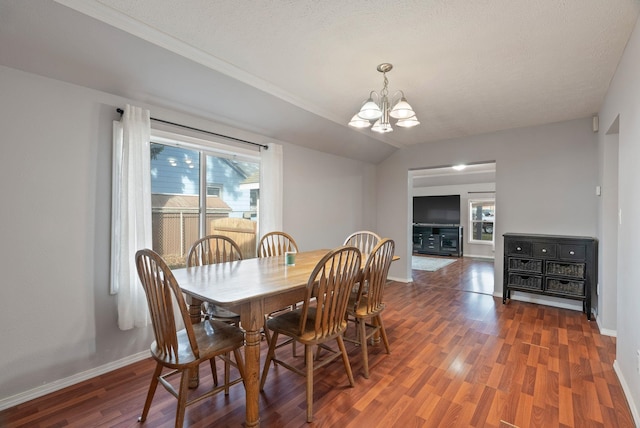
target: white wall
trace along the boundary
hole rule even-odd
[[[396,252],[403,262],[393,263],[390,273],[391,277],[411,279],[409,257],[411,253],[409,227],[409,170],[438,166],[496,161],[496,227],[495,292],[502,296],[502,234],[509,232],[595,236],[597,231],[597,202],[594,189],[598,178],[597,139],[592,130],[591,117],[572,121],[423,144],[399,150],[380,164],[377,171],[378,193],[377,200],[378,232],[396,240]],[[516,293],[512,297],[548,302],[575,308],[582,306],[573,301]]]
[[[151,340],[152,329],[121,332],[116,328],[115,297],[109,295],[109,256],[111,121],[117,117],[113,106],[122,106],[121,101],[114,97],[0,67],[0,127],[3,133],[2,155],[0,159],[0,180],[2,237],[0,265],[4,281],[0,290],[0,321],[4,346],[0,360],[0,399],[142,352]]]
[[[619,153],[618,160],[618,206],[621,212],[621,221],[618,226],[617,243],[617,288],[603,283],[603,299],[607,313],[616,313],[617,347],[615,366],[631,405],[636,423],[640,427],[640,368],[640,327],[640,262],[640,221],[640,170],[638,163],[640,156],[640,23],[639,20],[630,38],[611,84],[602,108],[599,113],[600,121],[599,144],[607,146],[612,143],[611,139],[617,139]],[[601,166],[605,177],[615,170],[616,162],[603,162]],[[602,210],[615,211],[611,206],[617,201],[613,198],[609,202],[605,201]],[[609,130],[614,134],[619,129],[618,135],[606,135]]]
[[[475,244],[469,243],[469,203],[469,199],[491,199],[495,198],[495,183],[490,183],[456,184],[436,186],[413,187],[410,196],[460,195],[460,223],[463,228],[463,257],[473,257],[494,258],[495,255],[494,246],[490,244]]]
[[[120,118],[115,109],[131,103],[150,108],[153,116],[257,142],[274,141],[193,116],[152,106],[0,66],[0,128],[3,134],[2,153],[0,157],[0,180],[2,240],[0,246],[0,268],[3,280],[0,289],[0,325],[3,348],[0,354],[0,382],[0,409],[130,361],[148,353],[153,334],[151,328],[120,331],[117,326],[116,298],[108,294],[109,282],[112,121]],[[284,226],[305,249],[323,246],[329,248],[341,245],[348,232],[375,225],[375,166],[284,144],[285,205]]]
[[[317,248],[332,248],[342,245],[346,237],[353,232],[368,229],[375,230],[375,166],[329,154],[321,153],[291,144],[286,144],[284,156],[284,229],[295,238],[301,251]]]
[[[616,127],[610,134],[600,138],[599,145],[599,169],[600,173],[601,193],[599,200],[599,219],[598,234],[599,238],[598,297],[598,309],[597,320],[601,332],[615,337],[617,328],[617,275],[618,245],[618,159],[619,151],[618,132]]]

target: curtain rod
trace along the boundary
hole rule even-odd
[[[200,132],[211,135],[233,140],[239,142],[256,146],[268,150],[268,146],[263,144],[253,142],[229,136],[212,132],[181,124],[151,117],[150,116],[150,120],[176,126],[183,128]],[[125,112],[122,108],[117,108],[117,112],[121,115]]]

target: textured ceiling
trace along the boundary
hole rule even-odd
[[[207,105],[196,91],[187,99],[179,98],[188,88],[178,86],[173,94],[161,75],[154,84],[154,72],[141,66],[147,75],[137,94],[163,99],[222,121],[272,137],[376,163],[397,148],[419,143],[590,116],[598,111],[640,9],[639,0],[488,0],[476,3],[466,0],[418,0],[410,1],[366,0],[336,1],[285,0],[264,2],[241,0],[56,0],[57,2],[136,37],[147,52],[154,52],[146,45],[155,45],[183,58],[172,63],[189,60],[208,86],[216,86],[214,102],[226,108]],[[345,126],[371,90],[381,90],[382,76],[375,67],[385,61],[395,65],[388,75],[390,93],[402,88],[422,123],[411,130],[398,128],[383,136]],[[79,19],[42,0],[26,2],[0,0],[0,7],[11,12],[21,8],[48,9],[62,19],[77,23]],[[19,27],[2,30],[3,16],[0,8],[0,37],[4,30],[29,45],[25,39],[36,35],[19,34]],[[29,69],[15,51],[6,65]],[[370,144],[370,155],[363,154],[363,144]],[[102,50],[99,55],[118,55]],[[100,86],[95,82],[84,82],[88,86]]]

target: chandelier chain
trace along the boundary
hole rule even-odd
[[[381,96],[383,96],[383,97],[388,95],[388,78],[387,80],[386,72],[383,72],[383,88],[381,91]]]

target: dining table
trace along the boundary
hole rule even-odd
[[[246,395],[246,427],[258,427],[260,423],[259,401],[261,328],[263,328],[265,315],[303,300],[310,275],[317,264],[331,249],[320,249],[296,253],[294,265],[285,265],[285,255],[275,257],[255,258],[223,263],[175,269],[172,272],[186,298],[192,323],[202,322],[202,302],[209,302],[239,314],[241,326],[245,333],[244,362],[244,383]]]

